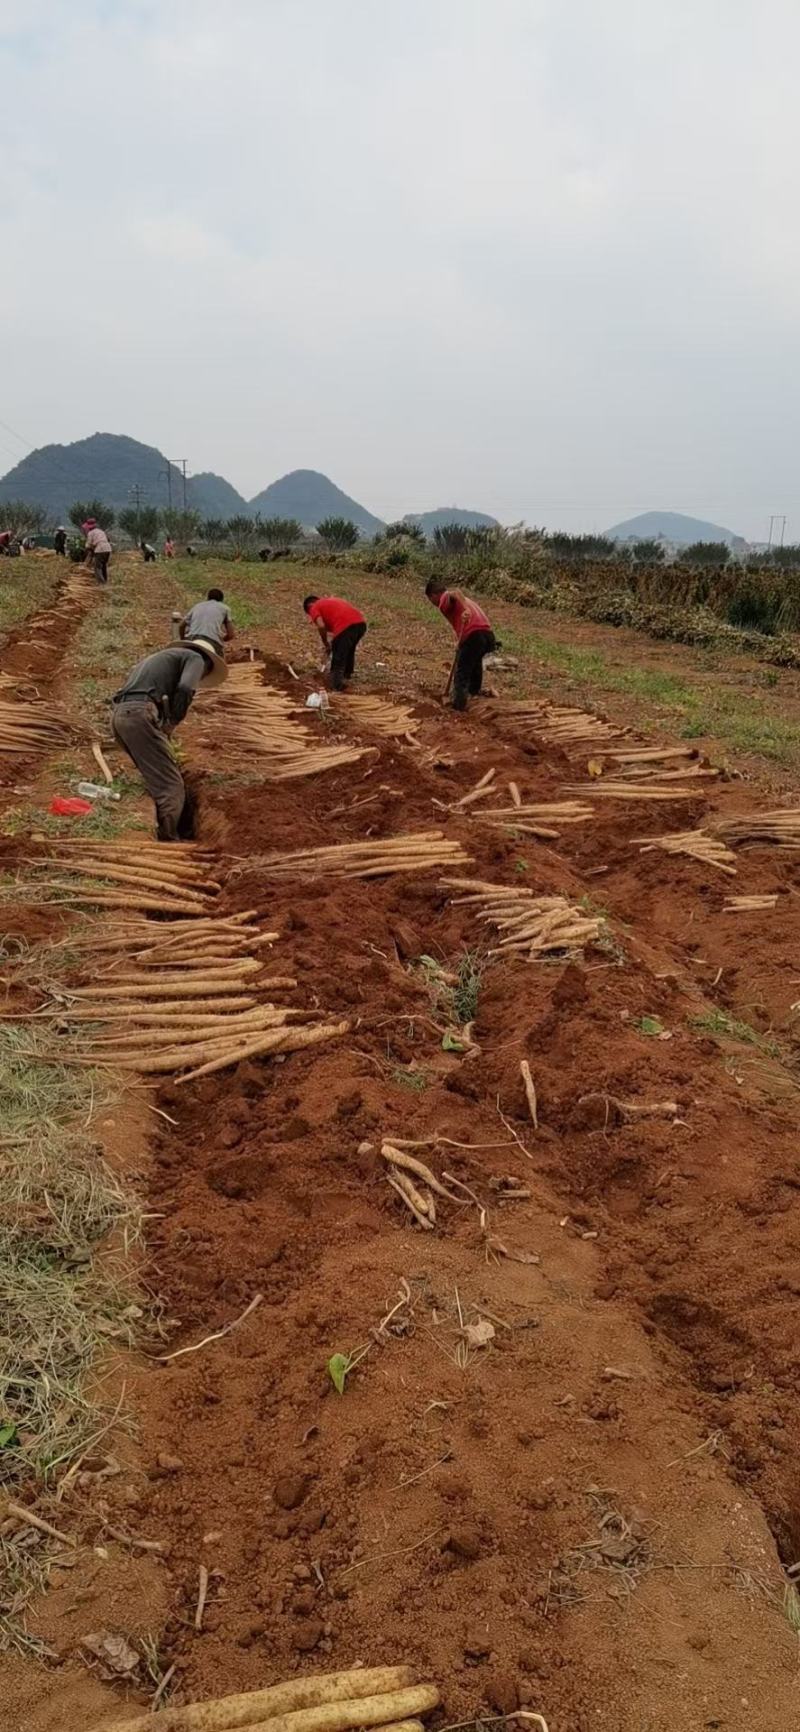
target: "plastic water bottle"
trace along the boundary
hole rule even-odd
[[[77,785],[77,793],[82,797],[89,800],[103,799],[115,801],[119,801],[121,797],[119,793],[107,786],[87,781],[80,781]]]

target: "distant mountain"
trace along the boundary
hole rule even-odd
[[[457,525],[470,528],[485,527],[499,527],[496,519],[478,511],[452,506],[419,513],[407,513],[402,521],[418,524],[423,530],[427,538],[432,538],[434,529],[438,527]]]
[[[0,501],[16,499],[43,506],[49,513],[53,522],[66,521],[70,506],[78,500],[95,497],[101,499],[118,511],[132,504],[132,489],[141,488],[142,504],[164,506],[168,504],[167,461],[158,450],[125,436],[98,433],[69,445],[55,444],[41,447],[23,459],[0,480]],[[179,505],[182,500],[182,475],[172,464],[170,468],[173,504]]]
[[[727,529],[707,521],[671,511],[648,511],[614,526],[606,532],[610,538],[620,541],[661,537],[678,545],[686,545],[698,541],[712,541],[723,542],[733,549],[742,549],[745,545],[744,538]]]
[[[198,511],[203,518],[214,518],[226,521],[232,517],[250,514],[250,506],[243,496],[223,477],[211,472],[202,472],[190,478],[187,489],[187,502],[190,508]]]
[[[250,510],[265,518],[276,516],[297,519],[305,528],[314,528],[323,519],[329,516],[343,517],[355,523],[365,536],[370,537],[383,527],[382,521],[344,493],[323,474],[310,470],[299,469],[291,472],[274,482],[250,501]]]

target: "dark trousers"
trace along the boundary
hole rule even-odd
[[[134,700],[115,705],[112,711],[112,731],[139,771],[156,808],[158,840],[167,842],[179,840],[191,831],[190,812],[183,777],[169,749],[167,739],[159,723],[158,711],[153,701]]]
[[[108,580],[108,566],[110,554],[101,552],[92,554],[92,560],[95,579],[100,584],[106,584]]]
[[[468,698],[479,694],[482,688],[483,658],[496,648],[494,633],[490,630],[476,630],[468,635],[460,644],[457,653],[453,683],[453,709],[464,710],[467,706]]]
[[[367,630],[364,621],[347,627],[333,638],[331,646],[331,659],[330,676],[333,689],[339,691],[343,689],[344,684],[353,677],[356,648]]]

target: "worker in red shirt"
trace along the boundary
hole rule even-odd
[[[319,632],[326,656],[330,657],[330,682],[334,690],[342,691],[353,676],[356,647],[366,632],[367,626],[363,614],[348,602],[335,596],[321,597],[310,595],[305,598],[303,604],[304,610]]]
[[[496,642],[488,617],[478,605],[457,589],[447,589],[437,578],[431,578],[426,585],[425,595],[450,623],[456,635],[458,645],[451,675],[453,687],[452,708],[458,711],[466,710],[469,696],[477,696],[481,693],[484,656],[496,650]]]

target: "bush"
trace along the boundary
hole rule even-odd
[[[704,566],[723,566],[727,564],[730,558],[730,549],[726,543],[714,541],[698,541],[685,547],[681,555],[681,562],[689,565]]]
[[[404,540],[424,545],[426,537],[422,527],[418,522],[401,520],[387,524],[384,530],[376,535],[374,540],[378,543]]]
[[[18,539],[42,530],[47,516],[44,507],[27,503],[23,500],[9,500],[0,503],[0,531],[11,531],[13,536]]]
[[[99,499],[91,499],[84,502],[78,501],[74,502],[69,511],[69,520],[78,530],[87,518],[94,518],[102,529],[108,531],[113,527],[115,520],[115,514],[114,509]]]
[[[262,519],[257,514],[253,520],[254,529],[262,545],[285,547],[289,547],[299,540],[302,533],[302,526],[298,520],[291,518],[283,518],[278,516]]]
[[[317,532],[332,552],[343,552],[355,546],[359,539],[359,532],[357,527],[352,521],[339,517],[328,517],[316,525]]]

